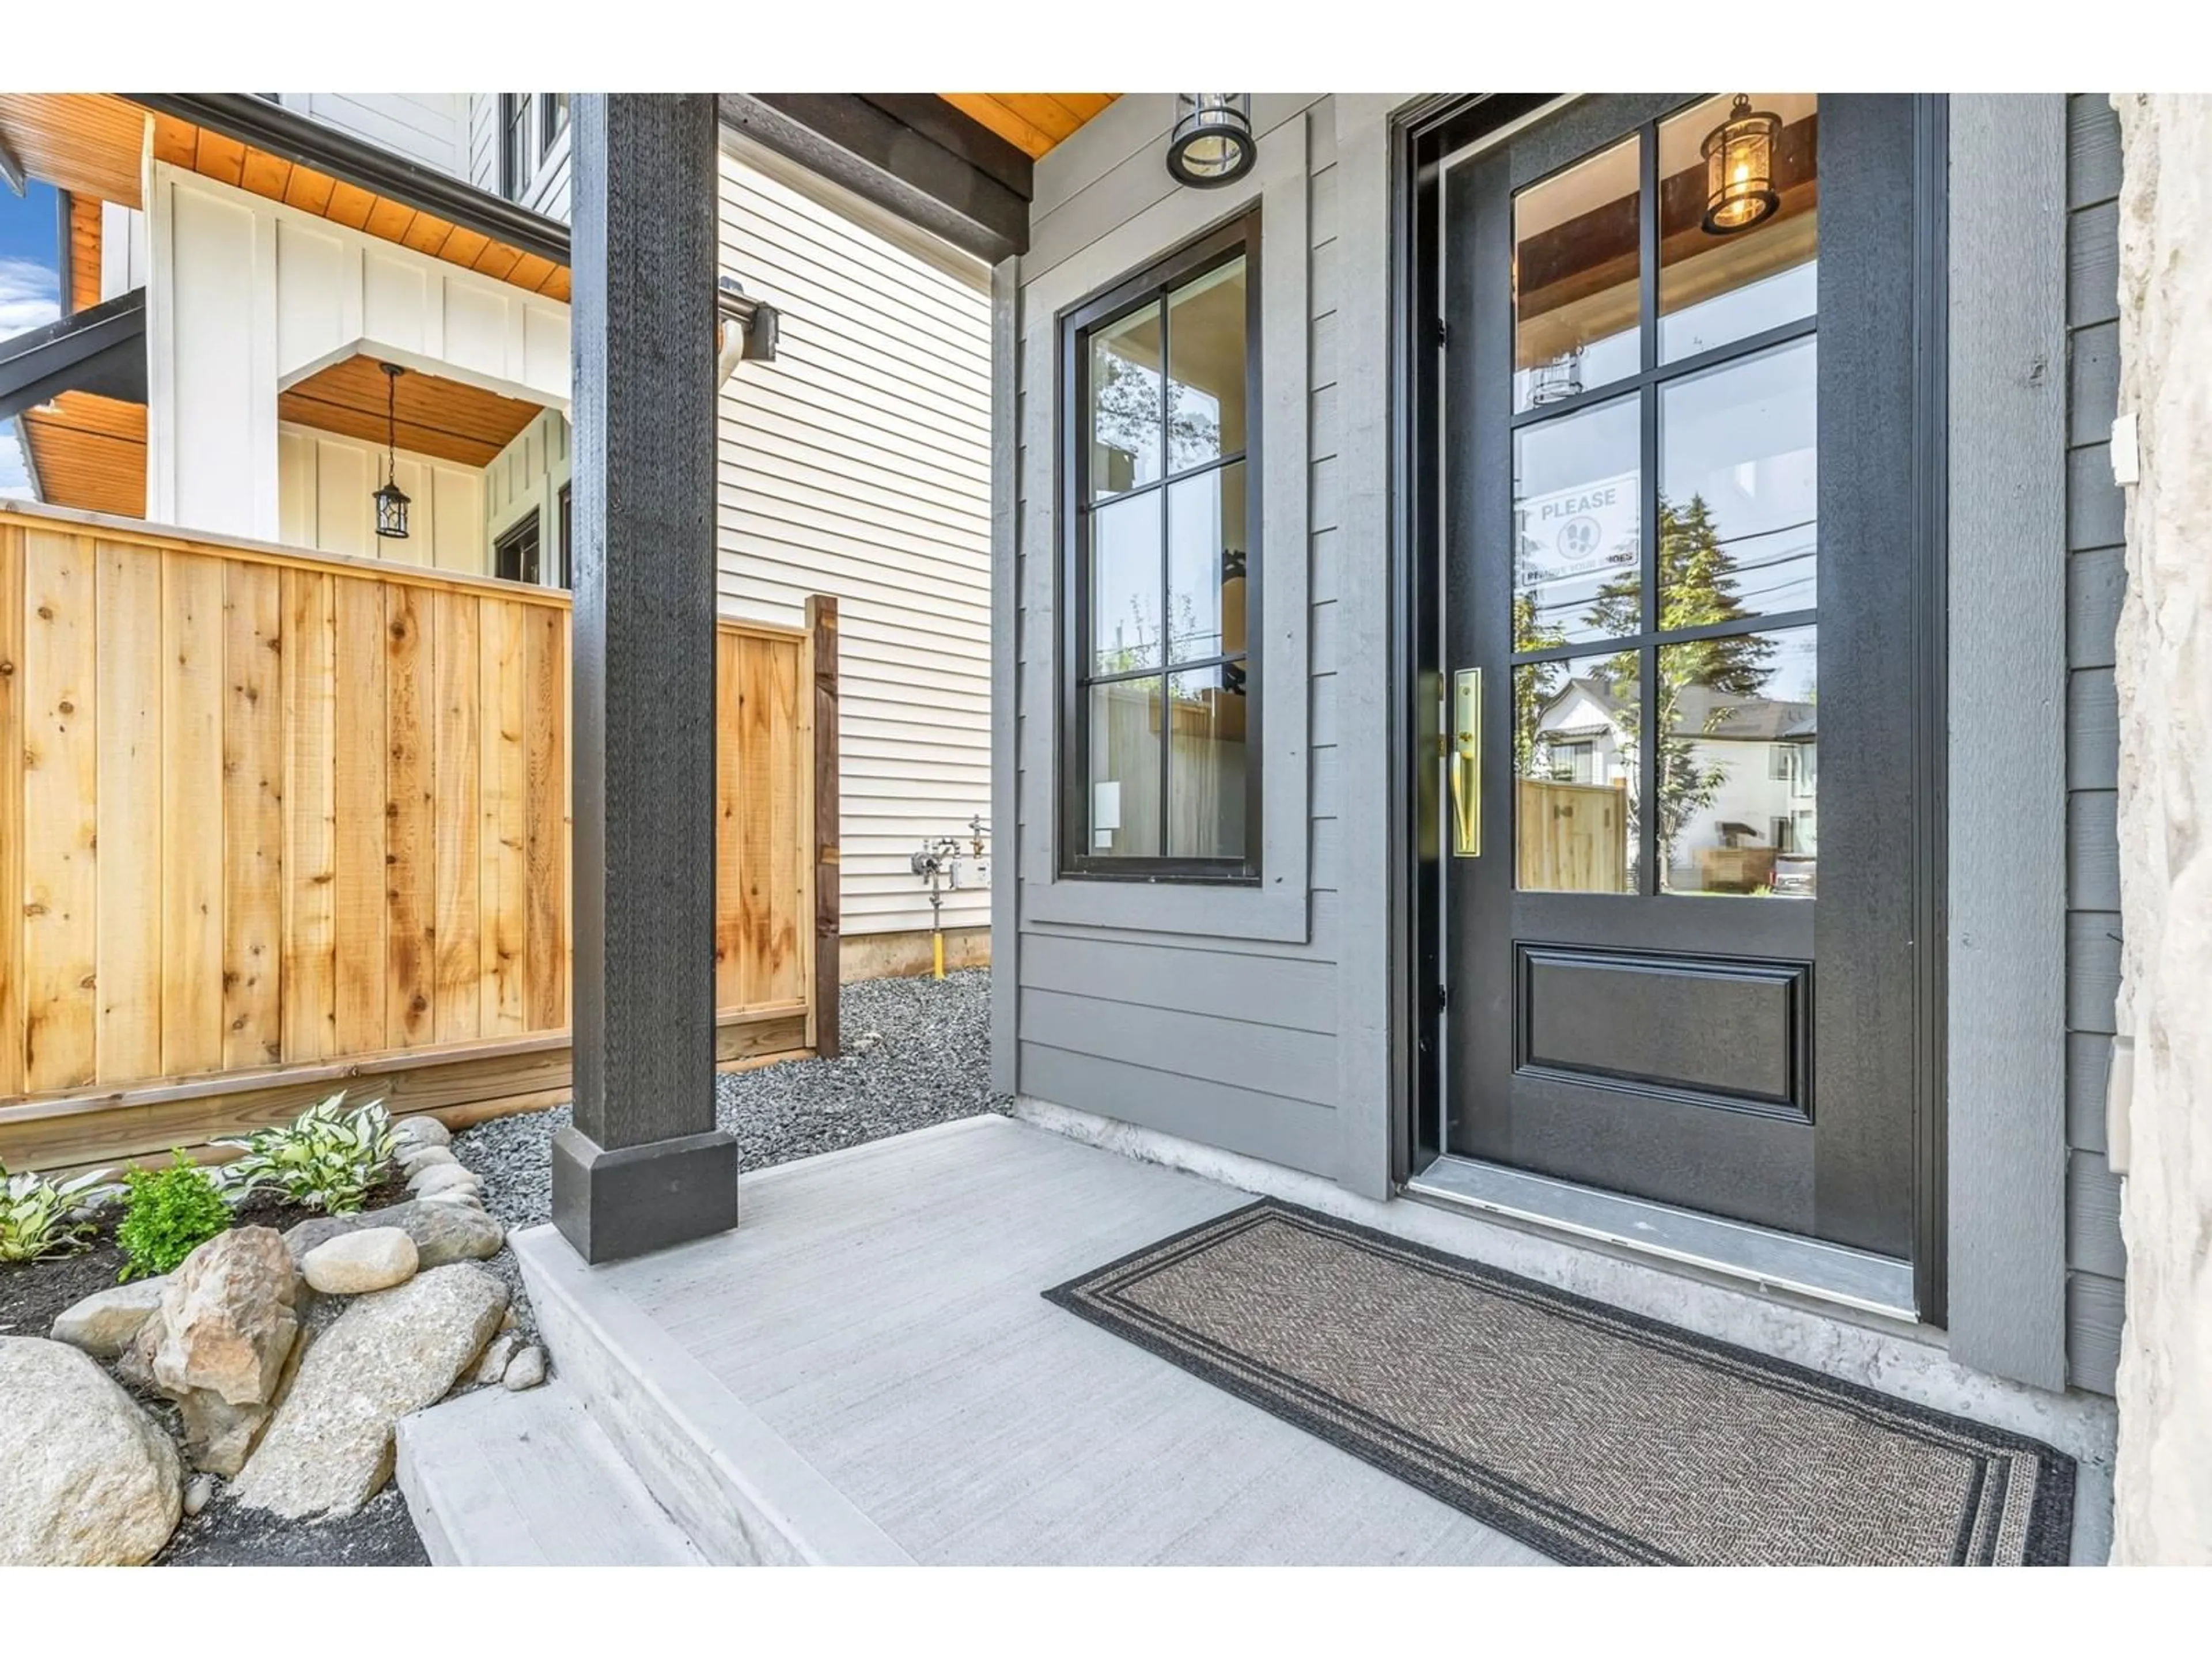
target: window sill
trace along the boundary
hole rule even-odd
[[[1301,944],[1310,939],[1309,896],[1302,890],[1288,890],[1279,879],[1263,884],[1091,878],[1069,878],[1022,884],[1021,921]]]

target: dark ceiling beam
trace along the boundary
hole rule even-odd
[[[490,237],[505,245],[566,266],[570,263],[568,227],[447,173],[418,164],[263,98],[242,94],[125,94],[141,106],[204,128]]]
[[[142,288],[0,343],[0,421],[48,402],[70,391],[82,391],[139,404],[146,401],[145,290]]]
[[[720,101],[721,123],[748,138],[991,264],[1027,251],[1030,184],[1028,159],[972,119],[929,94],[722,94]]]

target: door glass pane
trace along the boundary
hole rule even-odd
[[[1246,464],[1241,461],[1170,484],[1168,490],[1170,660],[1188,662],[1243,651],[1245,644]]]
[[[1517,543],[1514,572],[1515,650],[1528,651],[1636,632],[1641,610],[1639,427],[1637,399],[1632,396],[1520,428],[1514,438],[1514,509]]]
[[[1637,373],[1640,367],[1639,311],[1640,233],[1638,140],[1631,137],[1514,197],[1515,410],[1557,401]]]
[[[1241,662],[1176,672],[1170,676],[1170,747],[1169,756],[1168,854],[1174,857],[1242,858],[1246,851],[1247,701]]]
[[[1092,513],[1091,674],[1115,674],[1161,665],[1160,608],[1162,586],[1161,508],[1158,493],[1152,492],[1129,500],[1109,503]]]
[[[1807,627],[1665,646],[1658,653],[1658,710],[1661,731],[1658,830],[1662,885],[1668,892],[1745,894],[1781,897],[1814,897],[1817,886],[1817,629]]]
[[[1672,362],[1814,313],[1817,240],[1817,115],[1815,97],[1808,94],[1748,94],[1751,111],[1776,117],[1771,143],[1732,149],[1724,174],[1736,189],[1756,188],[1758,167],[1767,167],[1766,189],[1757,199],[1773,198],[1763,218],[1736,230],[1705,228],[1711,185],[1705,143],[1729,118],[1735,94],[1717,96],[1662,123],[1659,130],[1661,256],[1658,302],[1661,361]]]
[[[1660,628],[1668,629],[1812,608],[1817,601],[1816,340],[1809,337],[1665,385],[1661,395]]]
[[[1161,307],[1155,303],[1090,335],[1089,422],[1091,435],[1089,486],[1093,501],[1158,480],[1162,475]]]
[[[1090,854],[1098,857],[1137,857],[1159,854],[1161,678],[1154,676],[1090,688]]]
[[[1175,292],[1170,298],[1170,348],[1169,471],[1175,473],[1244,450],[1246,441],[1246,264],[1242,257]]]
[[[1636,797],[1639,730],[1638,653],[1634,651],[1520,665],[1513,672],[1513,755],[1516,883],[1520,890],[1631,893],[1638,890]]]

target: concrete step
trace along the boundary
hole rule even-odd
[[[521,1266],[540,1335],[563,1382],[584,1402],[592,1420],[703,1559],[713,1565],[912,1565],[912,1557],[599,1271],[586,1266],[550,1224],[512,1233],[508,1239]]]
[[[398,1425],[397,1478],[432,1561],[436,1565],[611,1566],[702,1565],[702,1558],[596,1423],[576,1391],[558,1379],[518,1394],[496,1387],[481,1389],[402,1419]]]

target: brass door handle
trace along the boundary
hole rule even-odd
[[[1481,852],[1480,772],[1481,669],[1470,667],[1454,674],[1448,761],[1453,822],[1453,855],[1459,857],[1478,857]]]

